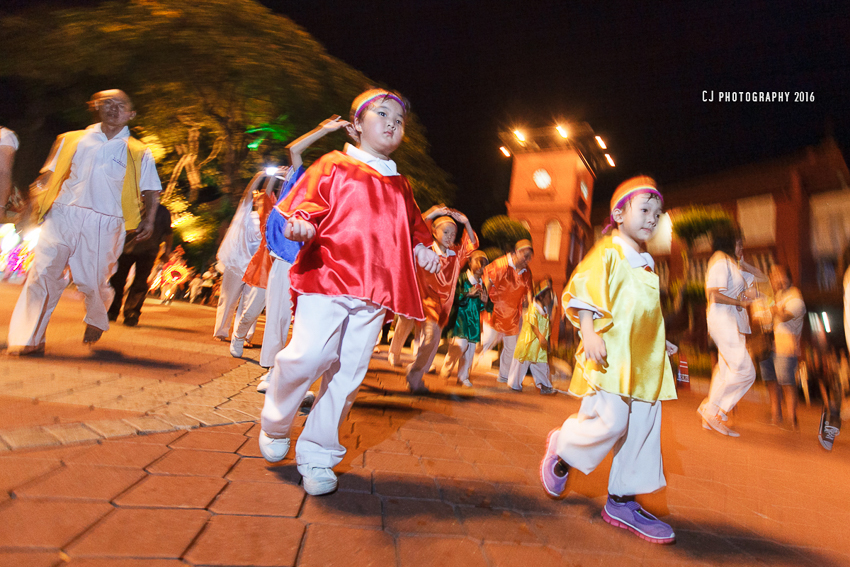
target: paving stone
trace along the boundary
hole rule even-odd
[[[187,432],[184,436],[170,445],[173,448],[177,448],[203,450],[225,452],[232,453],[238,450],[240,446],[244,444],[246,440],[245,436],[241,434],[221,432],[208,428],[203,428]]]
[[[397,541],[398,553],[401,567],[444,567],[448,565],[461,565],[465,567],[484,567],[488,565],[480,545],[466,538],[400,536]]]
[[[169,451],[167,447],[152,445],[143,445],[118,441],[108,441],[90,447],[85,450],[63,459],[65,463],[70,463],[133,468],[137,469],[145,467]]]
[[[564,559],[559,552],[551,548],[540,545],[531,545],[525,544],[521,545],[485,542],[483,547],[486,555],[490,560],[490,564],[494,567],[525,567],[531,565],[535,567],[562,567]]]
[[[25,458],[13,456],[7,456],[0,459],[0,492],[5,492],[10,491],[61,467],[61,462],[58,460],[45,460]]]
[[[144,472],[139,469],[79,464],[69,464],[46,476],[15,490],[15,494],[20,498],[53,498],[99,500],[110,500],[137,482],[144,476]]]
[[[72,502],[67,500],[53,501],[20,499],[12,501],[0,508],[0,543],[0,548],[18,547],[61,548],[105,515],[113,510],[112,506],[105,502],[87,501]]]
[[[223,415],[208,408],[213,406],[211,405],[206,408],[198,407],[183,409],[184,414],[196,420],[207,426],[213,426],[233,423],[233,420]]]
[[[178,508],[205,508],[228,483],[224,479],[207,477],[166,475],[162,476],[148,475],[141,482],[115,499],[114,503],[122,507],[155,507]]]
[[[186,554],[186,559],[194,564],[205,565],[250,566],[254,567],[277,566],[291,566],[295,564],[305,527],[299,520],[287,518],[233,516],[215,516],[210,520],[208,525]]]
[[[254,437],[246,437],[244,442],[236,452],[241,456],[263,458],[259,448],[258,438]]]
[[[65,425],[44,426],[44,429],[59,439],[62,444],[70,444],[98,440],[102,438],[100,434],[86,427],[82,424],[71,424]]]
[[[360,529],[331,525],[315,524],[307,527],[306,533],[299,558],[299,567],[358,567],[391,566],[396,564],[396,551],[394,538],[385,532],[373,529]],[[333,545],[327,544],[334,541]]]
[[[63,563],[55,567],[158,567],[185,567],[186,563],[179,560],[173,560],[167,559],[163,560],[153,559],[120,559],[112,558],[81,558],[73,559],[68,563]]]
[[[155,433],[141,434],[121,439],[120,442],[144,444],[167,445],[183,436],[187,432],[184,430],[180,430],[163,433]]]
[[[28,427],[19,429],[0,431],[0,437],[10,448],[15,449],[61,445],[60,439],[50,433],[42,427]]]
[[[369,494],[372,493],[372,471],[367,469],[357,468],[353,468],[343,472],[338,469],[338,489],[341,491],[356,492]]]
[[[164,457],[147,466],[147,471],[153,474],[208,476],[221,478],[238,462],[239,457],[233,454],[209,451],[188,449],[177,449],[169,450],[165,447],[162,453],[167,453]]]
[[[364,468],[380,471],[414,474],[419,474],[424,473],[419,461],[419,457],[414,455],[405,455],[389,453],[372,453],[367,451],[364,455]]]
[[[156,418],[169,424],[174,428],[183,429],[192,429],[201,426],[200,421],[194,418],[188,416],[182,413],[175,414],[165,413],[162,411],[158,411],[151,414],[150,416]]]
[[[255,412],[249,413],[241,411],[237,409],[218,406],[215,408],[215,412],[231,420],[232,422],[237,423],[253,422],[260,418],[259,412]]]
[[[461,456],[450,446],[444,443],[425,443],[414,441],[410,441],[409,443],[412,454],[424,458],[450,460],[463,460]]]
[[[4,551],[0,550],[0,565],[11,567],[57,567],[63,564],[62,557],[58,551],[33,551],[29,552],[23,551]]]
[[[203,510],[149,509],[118,509],[85,534],[68,549],[68,554],[73,558],[87,556],[145,558],[169,558],[178,559],[188,547],[210,518],[210,514]]]
[[[491,483],[461,479],[442,478],[438,480],[440,497],[445,503],[486,508],[508,508],[511,502],[506,489]]]
[[[301,476],[297,471],[295,462],[289,459],[285,459],[279,463],[272,464],[267,462],[263,459],[249,458],[246,457],[241,459],[231,470],[227,475],[226,479],[233,480],[240,480],[256,482],[265,482],[299,484],[301,480]]]
[[[382,527],[382,516],[381,501],[379,497],[375,495],[339,491],[329,495],[320,497],[307,497],[299,518],[305,523],[335,524]]]
[[[523,516],[514,512],[506,510],[498,510],[475,507],[457,506],[457,512],[461,517],[464,529],[471,538],[478,540],[518,544],[523,543],[542,543],[540,538],[531,529]]]
[[[482,474],[474,465],[461,461],[451,461],[445,460],[424,458],[421,462],[423,468],[428,475],[436,477],[459,478],[473,479],[476,480],[482,479]]]
[[[248,515],[294,517],[298,516],[306,494],[302,488],[293,484],[281,483],[263,483],[239,481],[232,481],[208,508],[217,514],[234,515]]]
[[[137,434],[137,429],[124,421],[120,420],[98,420],[85,422],[86,426],[106,438],[128,436]]]
[[[465,531],[461,523],[455,514],[453,507],[442,502],[423,500],[391,498],[384,501],[384,524],[386,529],[394,533],[435,534],[465,535]]]
[[[174,429],[172,425],[154,417],[146,416],[147,417],[125,418],[125,422],[137,429],[139,433],[144,434],[160,433],[170,431]]]
[[[403,474],[381,471],[374,471],[373,478],[375,493],[385,496],[392,496],[406,498],[439,499],[439,492],[433,478],[425,475],[415,475]]]

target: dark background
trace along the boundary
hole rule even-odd
[[[308,1],[260,0],[268,8],[290,17],[327,47],[328,51],[383,85],[403,92],[426,127],[435,162],[450,173],[458,187],[455,204],[478,226],[489,216],[505,213],[511,162],[499,153],[499,130],[552,126],[558,120],[587,121],[606,141],[618,167],[601,171],[596,183],[594,203],[605,205],[617,183],[639,172],[654,176],[663,185],[739,165],[787,154],[833,135],[843,150],[850,141],[850,117],[847,95],[850,84],[850,15],[846,2],[687,2],[665,3],[424,1]],[[702,102],[702,91],[723,91],[791,91],[791,102],[749,103]],[[5,10],[34,5],[39,0],[4,0]],[[814,93],[814,102],[793,102],[794,92]],[[45,5],[91,5],[95,0],[45,3]]]

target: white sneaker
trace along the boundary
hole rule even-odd
[[[297,465],[297,470],[302,476],[302,482],[304,490],[308,494],[316,496],[332,493],[337,489],[338,481],[336,476],[331,468],[321,467],[317,467],[310,465]]]
[[[244,339],[239,339],[234,336],[231,341],[230,346],[230,353],[233,357],[237,358],[241,358],[243,354],[244,343]]]
[[[259,445],[260,451],[266,461],[273,463],[281,461],[285,457],[289,450],[290,446],[290,439],[286,438],[278,439],[270,437],[262,430],[259,437]]]
[[[473,388],[473,385],[471,381],[467,378],[461,379],[459,378],[457,382],[462,386],[466,388]]]
[[[393,353],[389,353],[388,356],[387,360],[388,364],[389,364],[394,367],[399,367],[403,366],[401,361],[396,359],[395,355]]]
[[[265,394],[270,384],[269,382],[271,371],[270,369],[268,372],[261,377],[261,380],[257,386],[257,393]]]

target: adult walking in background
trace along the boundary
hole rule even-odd
[[[115,273],[109,282],[116,294],[108,311],[109,321],[116,321],[122,309],[122,299],[124,318],[122,323],[126,326],[137,326],[141,309],[148,291],[148,280],[160,250],[160,244],[165,243],[164,258],[168,257],[171,252],[173,233],[171,225],[171,214],[165,206],[158,205],[155,215],[153,233],[151,237],[142,241],[137,241],[134,234],[128,235]],[[135,274],[127,292],[126,300],[124,300],[124,291],[129,271],[135,265]]]
[[[121,90],[107,90],[95,94],[90,103],[102,121],[84,130],[65,133],[58,137],[38,184],[45,187],[36,197],[39,222],[43,222],[32,265],[12,316],[9,333],[9,354],[34,354],[43,352],[47,325],[65,287],[64,270],[69,266],[78,290],[84,294],[86,307],[84,343],[95,343],[109,327],[107,308],[112,302],[114,293],[108,281],[115,270],[125,239],[125,231],[135,230],[136,240],[140,242],[151,237],[161,185],[151,151],[141,142],[131,137],[127,125],[136,115],[131,99]],[[147,215],[142,220],[141,199]]]
[[[739,437],[738,433],[726,426],[727,415],[751,387],[756,377],[755,368],[747,350],[745,336],[751,332],[746,308],[757,295],[753,285],[757,278],[761,281],[766,281],[764,274],[755,267],[743,262],[743,246],[740,238],[734,230],[717,231],[713,238],[713,254],[709,262],[706,278],[706,293],[708,301],[707,321],[709,334],[718,348],[718,361],[713,373],[709,395],[700,406],[698,411],[703,418],[703,427],[733,437]]]
[[[7,213],[13,185],[12,176],[12,171],[15,157],[19,144],[18,139],[14,132],[4,127],[0,126],[0,223],[6,222]]]

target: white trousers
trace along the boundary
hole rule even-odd
[[[533,363],[529,361],[520,361],[514,358],[512,362],[508,376],[508,385],[512,388],[518,390],[522,388],[523,381],[530,367],[535,386],[539,388],[543,386],[551,389],[552,385],[549,376],[549,367],[548,363],[541,363],[539,362]]]
[[[746,348],[745,336],[738,331],[737,326],[720,324],[710,317],[708,323],[709,334],[714,341],[718,348],[718,362],[713,373],[708,400],[712,405],[726,413],[732,410],[753,384],[756,377],[755,367]]]
[[[407,382],[412,389],[416,389],[422,386],[424,374],[430,369],[438,349],[440,342],[442,329],[436,321],[426,320],[422,325],[422,331],[420,337],[418,351],[413,363],[407,367]]]
[[[333,467],[341,461],[346,451],[339,441],[338,429],[348,413],[368,368],[376,339],[382,328],[385,309],[359,299],[343,296],[301,295],[298,300],[293,323],[293,334],[290,343],[276,356],[262,412],[262,430],[273,436],[289,436],[292,422],[308,389],[317,376],[323,376],[320,389],[296,446],[296,462],[300,465],[311,465],[321,467]]]
[[[470,372],[477,343],[470,342],[466,339],[458,337],[454,337],[450,345],[440,374],[447,377],[453,372],[456,365],[458,366],[457,376],[459,380],[469,379]]]
[[[626,496],[651,493],[666,486],[660,446],[661,416],[661,402],[652,403],[636,400],[600,390],[583,398],[578,414],[571,415],[562,425],[557,442],[557,454],[572,467],[586,474],[592,472],[613,448],[614,456],[609,478],[608,492],[613,495]]]
[[[506,335],[497,331],[486,323],[482,323],[481,348],[479,358],[488,351],[496,344],[501,341],[502,345],[499,368],[499,376],[503,381],[507,380],[510,369],[512,363],[518,335]]]
[[[217,305],[214,338],[229,339],[231,325],[234,320],[234,309],[237,322],[245,308],[247,291],[251,287],[242,280],[244,274],[225,267],[221,282],[219,300]],[[256,321],[245,336],[249,341],[253,337]]]
[[[260,357],[260,365],[267,368],[274,366],[275,356],[284,348],[288,336],[292,313],[289,272],[291,267],[291,263],[274,257],[266,290],[266,320]]]
[[[388,353],[393,355],[396,360],[400,360],[401,352],[405,342],[411,331],[415,330],[414,340],[412,344],[414,357],[418,354],[418,344],[421,339],[421,325],[418,325],[419,321],[398,315],[390,346]]]
[[[253,336],[259,316],[261,315],[266,306],[266,289],[247,285],[240,300],[240,309],[237,310],[237,316],[234,323],[233,334],[236,338],[249,341]]]
[[[114,298],[114,291],[108,283],[117,268],[117,260],[123,248],[125,234],[123,218],[104,215],[84,208],[54,204],[42,225],[27,279],[13,312],[9,331],[8,346],[37,346],[44,343],[47,325],[66,285],[63,275],[66,266],[70,267],[74,283],[85,298],[86,314],[84,322],[105,331],[109,328],[107,311]]]

